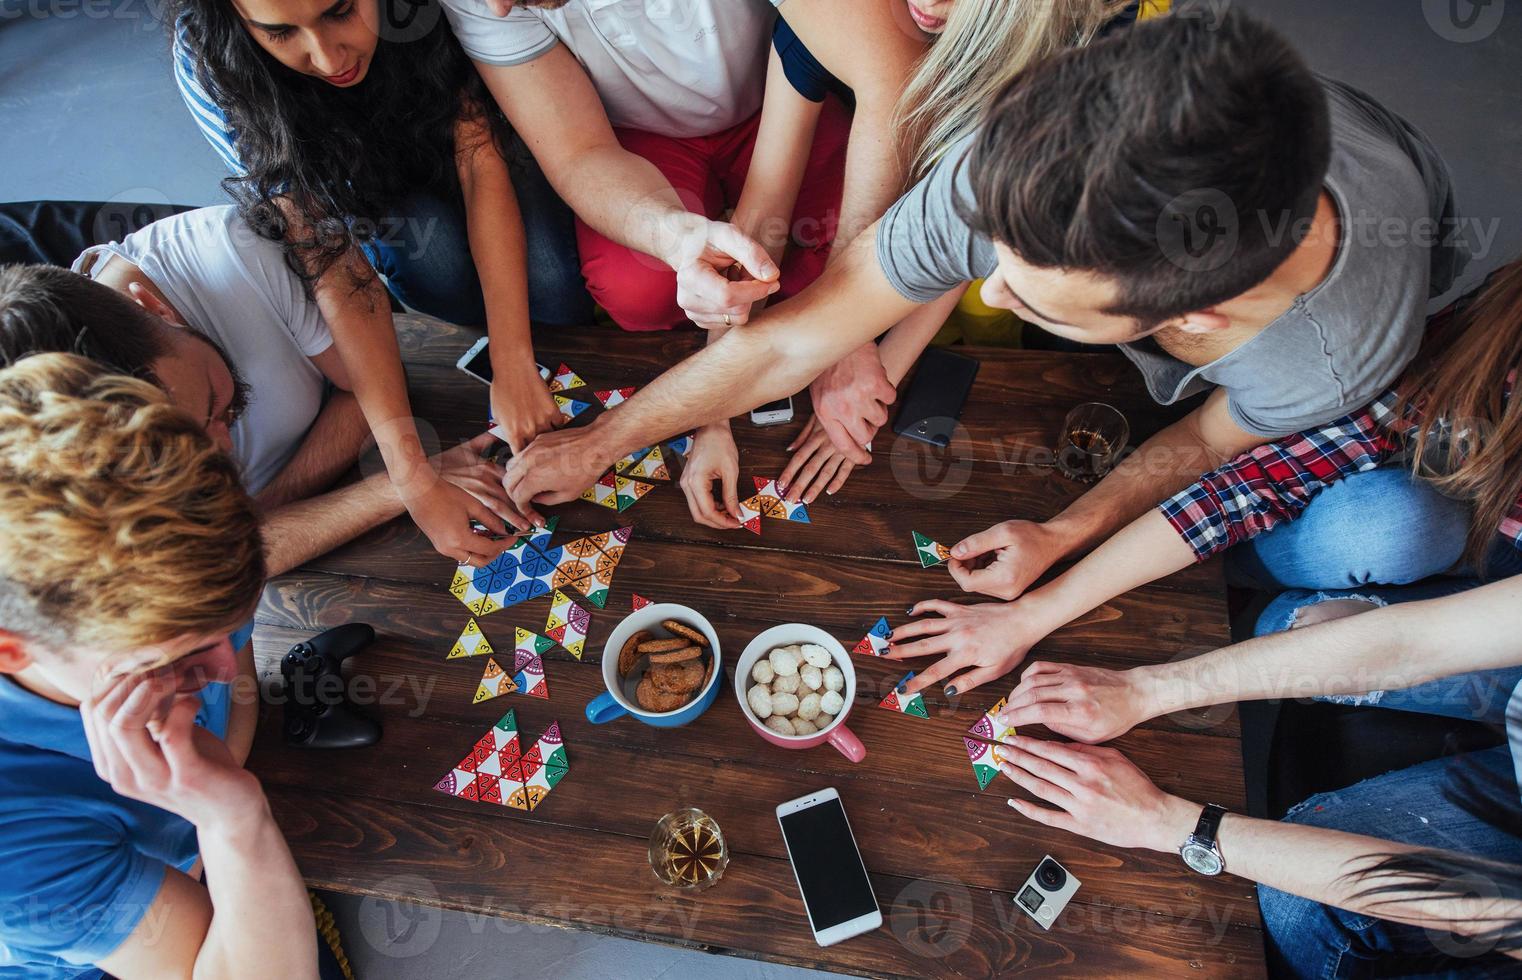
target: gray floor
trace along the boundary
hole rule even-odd
[[[220,201],[220,163],[200,138],[173,89],[165,40],[152,0],[0,0],[0,201],[40,199],[114,200],[200,204]],[[1517,178],[1522,143],[1522,7],[1500,1],[1472,8],[1467,0],[1259,0],[1252,6],[1294,37],[1317,68],[1369,90],[1427,131],[1451,161],[1466,214],[1479,218],[1493,241],[1470,269],[1469,282],[1522,251],[1522,201]],[[443,979],[480,977],[633,978],[679,977],[736,978],[805,977],[810,973],[557,929],[533,928],[471,916],[334,896],[331,903],[362,977]],[[1202,17],[1231,0],[1202,0]],[[1460,22],[1472,11],[1478,17],[1471,26]]]

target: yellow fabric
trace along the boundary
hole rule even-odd
[[[1143,20],[1164,15],[1170,11],[1172,0],[1141,0],[1138,11],[1138,19]]]
[[[333,916],[316,893],[309,890],[309,895],[320,938],[326,943],[333,954],[346,980],[355,980],[351,965],[343,948],[342,941]]]

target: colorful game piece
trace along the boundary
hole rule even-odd
[[[918,558],[923,568],[933,567],[949,560],[951,556],[950,550],[932,539],[913,530],[912,535]]]
[[[620,513],[632,506],[647,493],[654,489],[654,485],[622,477],[615,477],[615,488],[617,503],[617,509]]]
[[[996,747],[988,743],[964,737],[964,741],[975,777],[981,790],[985,789],[999,773],[998,766],[1001,761],[996,753]]]
[[[435,790],[463,799],[505,806],[530,812],[541,803],[550,790],[562,780],[569,770],[568,754],[557,722],[553,722],[527,752],[521,752],[515,711],[510,709],[476,744],[471,753],[435,784]]]
[[[853,654],[880,657],[887,653],[889,646],[889,635],[891,631],[888,621],[885,617],[881,617],[871,629],[853,649]]]
[[[1007,697],[1001,699],[996,703],[972,726],[968,730],[968,734],[976,738],[994,742],[1001,742],[1006,738],[1016,734],[1016,730],[1012,727],[1002,725],[995,720],[994,716],[1004,708],[1007,702]]]
[[[590,626],[590,614],[561,591],[556,589],[546,624],[545,635],[553,639],[579,660],[583,654],[585,640]]]
[[[651,447],[644,447],[630,453],[615,463],[613,470],[616,474],[625,474],[642,460],[646,454],[651,453]]]
[[[568,773],[568,756],[557,722],[552,722],[534,746],[524,754],[513,770],[513,774],[521,779],[521,789],[515,789],[507,798],[506,805],[518,809],[531,811],[541,804],[546,796]]]
[[[592,502],[607,508],[618,510],[619,506],[616,481],[621,478],[610,472],[601,477],[596,483],[581,494],[580,499]]]
[[[915,673],[910,671],[880,703],[880,706],[906,714],[928,719],[928,712],[923,701],[922,693],[908,695],[901,693],[904,686],[914,677]]]
[[[626,387],[611,390],[595,391],[594,395],[605,409],[610,409],[625,401],[635,393],[636,387]]]
[[[445,659],[454,659],[482,655],[489,655],[495,652],[493,648],[480,629],[475,619],[471,618]]]
[[[514,679],[508,676],[494,658],[488,658],[486,667],[473,699],[474,704],[510,693],[517,692],[519,688]]]
[[[809,516],[805,505],[801,502],[791,502],[787,500],[774,479],[766,479],[755,477],[754,482],[760,497],[774,499],[779,503],[782,509],[780,513],[763,511],[767,516],[802,523],[810,523]]]
[[[589,403],[569,398],[556,393],[553,397],[557,407],[565,418],[574,419],[591,407]]]
[[[517,627],[515,631],[515,654],[536,657],[548,652],[553,648],[554,642],[548,638],[522,627]]]
[[[563,362],[549,383],[549,390],[554,393],[577,388],[585,387],[585,382]]]
[[[753,497],[739,503],[741,526],[757,535],[761,534],[761,514],[759,501]]]
[[[637,611],[647,606],[652,604],[652,601],[638,594],[631,594],[631,602],[633,611]]]
[[[685,460],[691,450],[694,438],[692,434],[687,434],[671,440],[666,443],[667,447],[673,451],[677,456]]]
[[[530,654],[518,649],[515,653],[515,671],[512,682],[520,693],[537,698],[548,699],[549,693],[542,658],[536,654]]]
[[[666,480],[670,479],[670,474],[665,464],[661,448],[657,446],[652,448],[646,456],[636,464],[622,472],[627,476]]]

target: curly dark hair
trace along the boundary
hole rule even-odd
[[[252,38],[229,0],[170,0],[176,32],[182,33],[195,59],[197,80],[226,115],[245,174],[222,181],[246,221],[261,235],[284,243],[288,265],[310,286],[338,260],[373,237],[387,209],[421,188],[458,196],[456,152],[454,130],[456,120],[486,117],[498,152],[508,157],[511,131],[472,64],[449,29],[436,0],[376,0],[383,23],[404,25],[389,38],[384,26],[367,75],[358,85],[343,89],[283,66]],[[357,288],[374,278],[367,262],[352,262]],[[398,3],[409,5],[405,22],[394,17]]]

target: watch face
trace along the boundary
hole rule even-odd
[[[1184,845],[1181,851],[1182,857],[1187,866],[1196,872],[1205,875],[1212,876],[1220,874],[1223,869],[1223,862],[1217,853],[1211,849],[1192,842]]]

